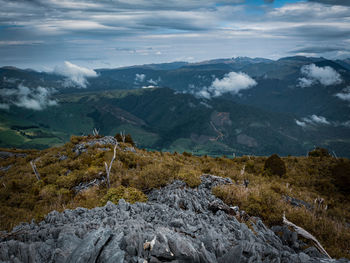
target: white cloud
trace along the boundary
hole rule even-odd
[[[298,86],[303,88],[312,86],[313,85],[315,81],[313,79],[309,79],[304,77],[300,78],[299,77],[299,82]]]
[[[57,101],[53,99],[50,99],[50,97],[55,91],[54,89],[39,87],[35,89],[31,89],[21,84],[15,89],[2,89],[1,99],[6,103],[0,103],[0,108],[5,109],[9,109],[10,105],[14,105],[18,107],[22,107],[28,109],[37,110],[41,110],[49,106],[53,106],[57,105]]]
[[[319,67],[314,64],[310,64],[308,65],[304,65],[301,69],[301,74],[305,77],[299,78],[299,86],[304,88],[305,87],[309,87],[313,85],[314,84],[319,83],[324,86],[336,85],[341,83],[342,79],[339,73],[332,68],[328,66],[323,67]]]
[[[322,116],[318,116],[314,114],[313,115],[306,117],[302,118],[302,120],[301,121],[297,120],[296,119],[296,123],[298,126],[305,127],[308,125],[329,125],[331,124],[326,118]]]
[[[350,86],[348,86],[348,87],[342,90],[342,92],[335,94],[335,96],[343,100],[350,102]]]
[[[297,125],[302,127],[306,127],[306,123],[301,121],[295,120]]]
[[[135,82],[144,82],[144,81],[146,77],[146,75],[144,74],[136,74],[135,77]]]
[[[56,66],[53,72],[54,74],[61,75],[67,78],[65,81],[64,85],[67,87],[77,86],[82,88],[86,88],[88,84],[88,82],[86,78],[91,77],[97,77],[98,75],[94,70],[83,67],[73,64],[66,60],[62,66]]]
[[[202,89],[194,94],[198,97],[209,99],[212,97],[218,97],[226,93],[237,94],[242,90],[248,89],[258,84],[257,82],[248,75],[241,72],[237,73],[235,72],[231,72],[227,74],[221,79],[215,78],[211,85],[212,86],[202,88]]]
[[[148,84],[149,83],[153,85],[158,85],[159,83],[160,81],[161,83],[161,79],[160,76],[157,80],[153,80],[153,79],[148,80]]]
[[[344,126],[348,128],[350,128],[350,120],[345,122],[344,122],[340,125]]]

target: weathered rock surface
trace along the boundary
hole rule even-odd
[[[114,145],[118,143],[116,139],[112,136],[104,136],[104,137],[96,139],[91,140],[87,142],[85,142],[75,145],[74,149],[73,147],[73,152],[74,152],[78,155],[79,155],[84,152],[86,152],[88,147],[91,146],[98,145],[102,146],[107,145]]]
[[[132,205],[121,199],[118,205],[108,202],[106,206],[92,209],[78,208],[74,210],[66,210],[62,213],[53,211],[40,223],[22,224],[14,228],[11,234],[0,239],[0,262],[95,262],[99,263],[106,262],[203,262],[207,263],[248,262],[350,262],[346,260],[333,260],[321,258],[319,253],[313,248],[302,251],[296,235],[288,232],[282,240],[273,231],[268,229],[257,217],[250,221],[251,229],[245,224],[238,221],[235,216],[229,214],[232,210],[236,212],[237,208],[228,208],[221,201],[211,194],[211,187],[218,184],[230,183],[230,180],[204,174],[202,178],[202,184],[196,189],[187,188],[184,182],[176,181],[166,187],[150,192],[148,203],[137,203]],[[274,230],[284,231],[283,227]]]

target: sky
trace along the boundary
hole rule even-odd
[[[135,0],[0,0],[0,66],[12,66],[42,70],[49,70],[61,65],[66,61],[89,68],[109,68],[141,64],[180,61],[196,62],[210,59],[243,56],[277,59],[281,57],[299,55],[324,57],[333,59],[350,57],[350,0]]]

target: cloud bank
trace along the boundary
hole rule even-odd
[[[200,61],[220,57],[243,56],[277,58],[289,55],[288,50],[294,50],[292,54],[305,53],[312,55],[316,52],[321,56],[329,58],[340,56],[344,58],[349,56],[350,16],[350,0],[277,1],[273,4],[264,4],[264,0],[253,1],[233,0],[170,0],[166,1],[154,0],[102,0],[98,1],[88,0],[67,0],[63,1],[51,0],[0,0],[0,24],[2,31],[0,38],[0,55],[3,65],[14,65],[22,67],[51,67],[62,61],[62,56],[71,61],[79,61],[79,65],[91,67],[115,67],[139,64],[168,62],[188,58],[194,61]],[[320,46],[325,47],[324,51],[316,48]],[[313,49],[301,51],[309,46]],[[271,0],[265,0],[265,3],[274,2]]]
[[[91,77],[89,78],[95,77],[99,76],[98,75],[94,70],[79,66],[69,62],[70,61],[65,61],[63,65],[61,66],[56,66],[53,71],[54,74],[60,75],[66,77],[64,84],[65,87],[75,87],[86,88],[89,83],[88,82],[86,78]]]
[[[340,84],[342,81],[342,79],[339,73],[332,68],[328,66],[323,67],[319,67],[314,64],[309,64],[311,65],[304,65],[301,69],[301,75],[302,73],[303,77],[299,78],[299,81],[298,86],[303,87],[301,88],[309,87],[315,84],[320,84],[324,86],[328,86]]]
[[[298,126],[305,127],[309,125],[317,126],[318,125],[329,125],[331,124],[326,118],[322,116],[318,116],[314,114],[315,115],[312,115],[304,118],[303,117],[301,121],[297,120],[296,119],[296,123]]]
[[[0,97],[2,102],[0,105],[0,109],[10,109],[10,106],[15,106],[33,110],[42,110],[50,106],[54,106],[58,104],[56,100],[49,97],[56,91],[53,89],[38,86],[36,89],[31,89],[21,84],[15,89],[2,89]]]
[[[231,72],[227,74],[221,79],[216,78],[209,87],[205,87],[199,91],[194,93],[198,97],[209,99],[213,97],[218,97],[226,93],[237,94],[242,90],[248,89],[258,84],[257,82],[248,75],[244,73],[240,72],[236,73],[237,72]]]

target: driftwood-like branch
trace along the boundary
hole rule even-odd
[[[284,212],[283,217],[283,223],[293,228],[297,233],[305,238],[313,241],[316,247],[320,252],[324,254],[329,258],[331,258],[329,255],[316,238],[311,234],[304,229],[298,226],[287,220]]]
[[[116,149],[118,145],[118,143],[116,143],[114,149],[114,154],[109,166],[108,166],[107,162],[104,162],[107,176],[107,183],[109,189],[110,187],[110,173],[112,165],[116,157]]]
[[[37,170],[35,163],[32,161],[30,161],[30,163],[34,172],[35,175],[38,181],[41,179],[39,172]]]
[[[246,166],[244,165],[240,172],[240,174],[242,177],[245,173],[245,170]]]
[[[98,136],[99,134],[99,129],[98,131],[95,127],[93,130],[93,136]]]
[[[125,143],[126,136],[125,135],[125,129],[124,131],[120,131],[120,135],[123,143]]]

